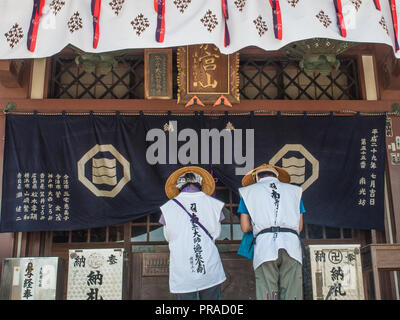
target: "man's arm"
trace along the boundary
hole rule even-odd
[[[247,208],[244,202],[243,198],[241,198],[239,204],[237,212],[240,214],[240,223],[242,232],[244,232],[244,233],[252,231],[252,228],[250,216]]]
[[[301,212],[300,216],[299,227],[299,233],[301,233],[303,229],[303,215]]]
[[[303,214],[306,212],[302,199],[300,201],[300,214],[299,229],[299,233],[301,233],[303,229]]]
[[[240,223],[242,232],[246,233],[252,231],[252,228],[250,216],[249,214],[242,213],[240,216]]]

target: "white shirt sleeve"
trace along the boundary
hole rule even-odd
[[[169,241],[168,237],[167,233],[168,235],[167,226],[164,226],[163,229],[163,233],[165,238],[168,243]]]

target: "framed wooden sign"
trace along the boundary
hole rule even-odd
[[[362,272],[360,246],[359,244],[337,244],[332,245],[309,245],[313,297],[314,300],[364,300],[363,277]]]
[[[168,276],[169,274],[169,254],[170,253],[166,252],[164,253],[143,253],[143,255],[142,276],[151,276],[155,277],[162,276]]]
[[[178,103],[186,103],[196,95],[203,103],[214,103],[222,95],[226,97],[231,103],[240,103],[238,70],[239,68],[239,53],[227,55],[221,54],[219,50],[216,46],[209,44],[198,45],[179,47],[177,53],[178,75]]]
[[[145,99],[172,99],[172,49],[145,49]]]

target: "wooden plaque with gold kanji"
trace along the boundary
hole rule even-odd
[[[221,54],[219,50],[216,46],[209,44],[198,45],[179,47],[177,53],[178,75],[178,103],[186,103],[196,95],[203,103],[215,103],[218,98],[222,95],[226,97],[231,103],[240,103],[238,70],[239,68],[239,53],[227,55]]]
[[[145,49],[145,99],[172,99],[173,95],[172,82],[172,49]]]

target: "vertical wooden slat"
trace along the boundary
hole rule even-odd
[[[0,235],[0,257],[9,257],[13,256],[13,248],[15,245],[15,236],[11,233],[4,233]],[[4,149],[5,139],[5,127],[6,117],[2,112],[0,115],[0,211],[1,209],[2,182],[3,174]],[[1,271],[1,264],[0,266],[0,273]],[[0,215],[1,217],[1,210]]]
[[[378,95],[376,77],[374,58],[374,56],[370,55],[363,55],[362,58],[362,62],[364,78],[365,90],[366,96],[366,100],[378,100]]]
[[[125,281],[128,285],[127,286],[127,295],[128,295],[127,299],[131,299],[133,292],[133,287],[135,287],[136,288],[132,280],[132,274],[137,271],[136,270],[136,265],[132,266],[133,262],[132,251],[131,237],[132,229],[132,224],[133,223],[129,222],[124,224],[124,237],[125,263],[124,268],[125,266]]]
[[[41,58],[43,59],[35,59],[33,64],[32,71],[32,76],[30,92],[30,98],[33,99],[43,99],[45,90],[46,70],[46,58]]]
[[[32,68],[29,94],[31,99],[43,99],[45,84],[46,62],[46,58],[42,59],[35,59],[33,63]],[[23,256],[27,255],[32,256],[39,256],[40,254],[41,232],[33,232],[31,233],[22,235],[18,232],[17,239],[17,253]],[[24,244],[24,238],[26,242]]]
[[[149,214],[146,218],[146,238],[149,243],[150,240],[150,218]]]
[[[230,219],[230,240],[234,240],[233,229],[233,211],[232,209],[233,205],[233,201],[232,192],[233,191],[229,190],[229,201]]]
[[[110,232],[110,227],[106,227],[106,235],[105,242],[108,243],[109,241],[109,232],[110,234],[109,230]]]

